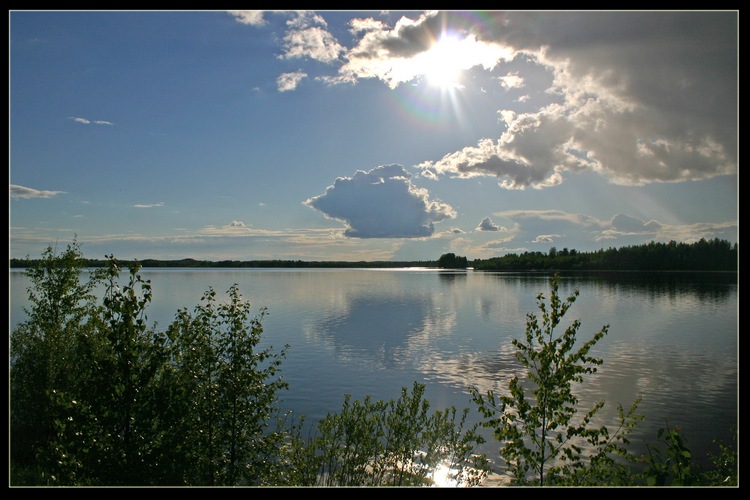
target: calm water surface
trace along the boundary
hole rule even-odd
[[[395,399],[415,381],[426,384],[426,396],[434,409],[470,407],[475,422],[478,416],[467,389],[468,385],[505,394],[509,379],[520,370],[511,341],[524,338],[526,313],[537,313],[536,294],[549,295],[549,275],[443,271],[428,269],[143,269],[141,275],[152,282],[153,301],[148,310],[149,323],[165,330],[179,308],[193,309],[210,286],[223,298],[234,283],[259,313],[265,307],[263,346],[291,346],[281,369],[291,388],[281,393],[283,407],[314,421],[340,409],[346,393],[354,398]],[[701,464],[708,449],[716,451],[711,439],[731,440],[730,430],[738,423],[738,285],[736,275],[620,273],[561,277],[559,292],[565,297],[576,288],[581,294],[563,319],[561,331],[576,319],[582,320],[577,339],[585,341],[607,324],[610,330],[591,353],[604,359],[602,367],[579,388],[581,403],[586,409],[601,399],[608,402],[600,414],[605,424],[615,424],[618,402],[627,408],[639,396],[643,398],[638,411],[646,417],[631,438],[635,451],[643,451],[643,440],[654,444],[658,427],[680,425],[695,456]],[[18,270],[10,271],[10,327],[25,318],[27,278]],[[481,451],[497,459],[498,444],[487,431],[488,442]]]

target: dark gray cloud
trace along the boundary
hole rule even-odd
[[[489,12],[473,30],[480,41],[503,46],[545,68],[554,78],[547,92],[558,99],[533,111],[502,114],[507,128],[500,138],[464,148],[424,167],[431,172],[459,177],[496,176],[503,188],[547,187],[563,182],[563,174],[589,168],[609,177],[617,184],[630,185],[703,179],[737,173],[738,77],[738,12],[693,12]],[[465,13],[449,13],[443,25],[467,28]],[[534,83],[521,71],[517,73],[529,86]]]
[[[442,24],[445,19],[445,15],[438,12],[428,12],[413,20],[402,16],[392,29],[384,29],[385,25],[379,25],[379,29],[368,29],[369,36],[365,36],[351,53],[352,57],[377,60],[385,57],[392,58],[408,58],[413,57],[429,49],[438,38],[443,28]]]
[[[328,217],[345,223],[348,227],[344,234],[349,237],[364,238],[414,238],[431,236],[434,232],[434,223],[455,217],[455,212],[450,205],[436,201],[430,201],[428,191],[414,186],[411,181],[412,175],[400,165],[393,164],[374,168],[368,171],[359,170],[351,177],[338,177],[333,186],[329,186],[324,194],[306,200],[303,204],[322,212]]]

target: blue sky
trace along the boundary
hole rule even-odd
[[[49,244],[60,246],[77,239],[86,257],[181,259],[434,260],[447,251],[473,259],[554,248],[587,251],[647,243],[721,238],[738,243],[738,11],[698,12],[629,12],[165,11],[9,11],[9,187],[9,247],[11,257],[38,257]]]

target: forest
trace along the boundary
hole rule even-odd
[[[173,260],[145,259],[137,261],[140,267],[147,268],[361,268],[437,267],[453,269],[465,269],[470,267],[480,271],[662,271],[723,271],[736,272],[738,268],[738,245],[717,238],[712,240],[701,239],[694,243],[680,243],[673,241],[666,243],[651,242],[647,244],[617,248],[600,249],[594,252],[580,252],[573,249],[551,247],[547,253],[539,252],[510,253],[499,257],[472,260],[452,253],[443,254],[438,260],[410,261],[313,261],[291,260],[229,260],[213,261],[188,258]],[[16,258],[10,259],[10,268],[27,268],[40,263],[38,259]],[[91,268],[105,268],[108,260],[82,258],[83,266]],[[123,265],[130,266],[135,264],[134,260],[120,259]]]
[[[560,251],[553,246],[547,253],[537,252],[525,252],[521,254],[510,254],[500,257],[473,261],[474,270],[499,271],[564,270],[585,271],[599,271],[603,270],[618,271],[729,271],[736,272],[738,268],[738,244],[718,239],[710,240],[703,239],[691,244],[674,242],[664,243],[651,242],[643,245],[604,249],[594,252],[579,252],[573,249],[564,248]]]

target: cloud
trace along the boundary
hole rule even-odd
[[[322,15],[309,11],[274,12],[288,17],[285,34],[281,35],[282,59],[308,58],[336,68],[336,73],[313,77],[328,84],[355,84],[361,79],[378,79],[391,88],[421,79],[434,63],[434,46],[444,32],[454,40],[450,60],[457,70],[483,70],[507,90],[524,87],[524,94],[509,102],[506,95],[497,100],[497,111],[501,121],[497,136],[485,137],[448,154],[422,162],[423,175],[437,180],[441,175],[458,178],[494,177],[503,189],[541,189],[561,184],[569,174],[591,170],[620,185],[642,185],[658,182],[682,182],[738,173],[738,12],[726,11],[488,11],[477,14],[458,11],[431,11],[390,22],[372,18],[354,18],[349,22],[350,47],[343,46],[329,31]],[[282,74],[277,81],[279,92],[294,90],[307,73],[300,72]],[[261,11],[245,15],[231,12],[239,21],[257,25],[263,20]]]
[[[379,79],[391,88],[421,79],[435,62],[434,46],[444,32],[453,38],[450,61],[455,70],[483,70],[508,90],[524,87],[524,94],[509,102],[504,95],[496,104],[501,123],[497,134],[420,164],[425,176],[468,178],[482,176],[496,177],[502,189],[545,188],[563,183],[567,175],[591,170],[620,185],[641,185],[658,182],[682,182],[738,173],[738,11],[549,11],[425,12],[413,18],[403,16],[393,23],[371,18],[354,18],[349,22],[350,47],[343,46],[329,31],[322,15],[309,11],[276,12],[289,17],[281,39],[283,59],[308,58],[335,67],[337,73],[313,77],[328,84],[355,84],[361,79]],[[306,73],[298,72],[282,74],[277,82],[279,91],[294,90]],[[231,12],[239,21],[257,25],[262,19],[262,13],[242,14]]]
[[[279,57],[283,59],[303,58],[307,57],[325,63],[331,63],[337,61],[340,53],[345,50],[336,40],[331,34],[322,27],[316,26],[303,28],[288,31],[284,37],[284,53]]]
[[[283,92],[295,90],[299,84],[301,80],[308,76],[306,73],[299,71],[297,72],[284,73],[277,78],[277,88],[279,92]]]
[[[260,11],[256,10],[252,11],[248,10],[231,10],[227,12],[236,18],[237,21],[243,24],[254,26],[261,26],[267,24],[267,21],[263,18],[264,11]]]
[[[349,21],[350,33],[354,38],[353,48],[342,46],[327,28],[327,24],[323,16],[311,11],[271,11],[289,16],[286,32],[280,37],[283,51],[278,57],[282,59],[307,58],[328,64],[339,63],[336,75],[323,75],[315,78],[330,84],[354,84],[361,78],[378,78],[393,88],[403,83],[419,79],[435,67],[436,57],[444,64],[446,56],[450,56],[452,69],[463,70],[479,66],[491,70],[501,61],[513,59],[513,51],[502,45],[479,40],[475,34],[469,32],[466,23],[457,27],[456,33],[451,37],[454,42],[449,54],[438,54],[435,47],[449,18],[447,14],[434,11],[423,13],[416,21],[402,16],[392,27],[381,21],[370,18],[355,18]],[[259,26],[263,21],[262,12],[244,11],[229,11],[238,21]]]
[[[401,242],[397,240],[377,240],[365,242],[357,239],[332,237],[342,232],[340,228],[298,228],[271,230],[233,227],[231,223],[221,226],[207,226],[195,231],[188,228],[174,228],[175,233],[168,235],[161,231],[156,234],[146,234],[135,232],[115,234],[79,235],[78,240],[90,255],[103,255],[111,252],[111,248],[117,248],[117,257],[121,259],[158,255],[163,259],[181,259],[199,252],[201,259],[218,260],[270,260],[279,259],[288,260],[379,261],[392,260],[395,251]],[[49,242],[71,237],[75,230],[67,228],[53,230],[43,227],[23,227],[13,226],[13,244],[28,248],[44,246]],[[23,255],[31,252],[12,250],[11,254]]]
[[[737,173],[738,14],[734,12],[514,12],[489,14],[496,17],[495,28],[481,33],[482,40],[507,46],[544,68],[554,77],[547,92],[556,97],[555,102],[506,120],[507,131],[496,140],[485,140],[426,166],[433,172],[463,178],[480,175],[497,176],[501,186],[508,189],[539,188],[562,183],[564,173],[590,169],[607,176],[616,184],[629,185],[702,179]]]
[[[497,79],[503,88],[508,89],[520,88],[524,86],[524,78],[518,74],[518,71],[513,73],[508,73],[507,75],[499,77]]]
[[[133,208],[153,208],[165,206],[163,202],[158,202],[160,203],[148,204],[137,204],[133,205]]]
[[[242,221],[232,220],[230,223],[222,226],[206,226],[201,230],[201,234],[205,235],[218,236],[261,236],[272,233],[268,231],[257,230],[247,225]]]
[[[585,214],[564,212],[559,210],[513,210],[495,213],[495,216],[507,219],[513,223],[513,229],[508,232],[513,236],[503,242],[516,241],[520,243],[552,245],[588,251],[601,247],[606,240],[611,246],[618,247],[647,244],[652,241],[661,242],[677,241],[689,243],[698,241],[702,238],[709,240],[716,238],[729,241],[737,241],[737,221],[717,223],[702,223],[683,225],[671,225],[654,220],[645,221],[629,215],[620,213],[605,221]]]
[[[411,181],[411,174],[400,165],[393,164],[377,167],[367,172],[359,170],[351,177],[338,177],[333,186],[329,186],[324,194],[306,200],[303,204],[322,212],[329,218],[341,221],[347,225],[345,236],[359,238],[411,238],[430,237],[434,232],[434,223],[446,219],[456,218],[455,211],[450,205],[435,201],[430,201],[428,191],[414,186]]]
[[[655,221],[645,222],[637,218],[621,214],[616,214],[611,220],[610,224],[612,229],[623,233],[642,233],[646,232],[653,233],[658,231],[663,226]]]
[[[65,194],[65,191],[58,191],[38,190],[18,185],[10,184],[9,188],[11,197],[16,199],[49,198],[56,196],[59,194]]]
[[[497,225],[493,223],[489,217],[484,217],[477,227],[478,230],[483,231],[506,231],[507,229],[503,227]]]
[[[509,218],[514,221],[541,221],[546,224],[571,224],[587,228],[598,228],[607,227],[609,223],[585,214],[575,213],[571,213],[560,210],[510,210],[497,213],[496,215]]]
[[[537,235],[532,242],[533,243],[545,243],[550,244],[554,243],[555,239],[561,237],[561,235],[557,234],[544,234],[542,235]]]
[[[534,144],[522,151],[514,151],[503,148],[501,144],[495,142],[487,137],[480,141],[476,147],[466,147],[459,151],[447,155],[437,162],[426,162],[419,165],[425,170],[423,174],[431,178],[436,178],[440,175],[447,175],[459,178],[470,178],[480,176],[495,176],[499,178],[499,184],[505,189],[524,189],[528,187],[540,188],[562,184],[563,179],[558,169],[549,168],[552,151],[540,149]],[[545,137],[538,137],[539,141],[548,144],[554,142],[554,137],[552,135]]]
[[[99,125],[113,125],[113,123],[108,121],[102,120],[91,120],[86,118],[78,117],[69,117],[69,118],[77,123],[86,124],[86,125],[90,124]]]
[[[360,37],[355,46],[345,53],[346,63],[339,68],[339,74],[343,81],[355,81],[361,78],[376,78],[382,80],[391,88],[395,88],[402,84],[416,79],[428,73],[435,63],[434,59],[436,54],[432,51],[444,30],[448,18],[446,13],[436,12],[426,12],[415,21],[405,17],[398,20],[393,28],[379,21],[371,19],[356,19],[351,21],[350,26],[352,34]],[[478,66],[491,70],[501,61],[513,59],[513,51],[502,45],[478,40],[475,35],[462,30],[457,31],[451,51],[451,63],[455,70],[465,70]]]

